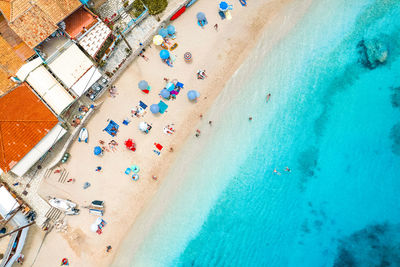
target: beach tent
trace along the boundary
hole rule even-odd
[[[200,95],[199,92],[198,92],[195,90],[190,90],[187,94],[189,100],[192,101],[196,100]]]
[[[168,99],[169,99],[170,95],[170,91],[166,90],[168,89],[165,89],[161,90],[160,94],[163,98]]]
[[[160,51],[160,55],[161,59],[168,59],[170,56],[169,51],[164,49]]]
[[[199,21],[201,21],[206,20],[206,17],[204,13],[202,12],[198,12],[196,16]]]
[[[96,146],[95,148],[94,146],[94,155],[101,155],[102,154],[102,150],[100,146]]]
[[[153,38],[153,44],[157,45],[161,45],[164,41],[163,37],[160,35],[155,35]]]
[[[160,111],[160,107],[156,104],[152,104],[150,107],[150,111],[154,114],[159,113]]]
[[[223,1],[221,1],[219,5],[219,9],[224,12],[228,10],[228,6],[227,2]]]
[[[107,126],[104,130],[105,131],[111,135],[112,137],[116,136],[119,126],[119,125],[112,120],[110,120],[109,124]]]
[[[175,27],[173,25],[169,25],[167,28],[168,33],[169,35],[173,35],[175,32]]]
[[[167,104],[160,100],[159,105],[158,103],[159,108],[159,112],[162,114],[167,110],[168,106]]]
[[[161,28],[159,31],[159,35],[163,37],[164,39],[168,34],[168,30],[164,28]]]
[[[147,81],[143,80],[141,80],[138,84],[138,88],[143,91],[143,92],[147,94],[149,93],[151,88],[148,83]]]

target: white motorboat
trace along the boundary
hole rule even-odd
[[[77,204],[74,203],[68,200],[61,199],[57,198],[53,198],[49,200],[49,204],[55,208],[56,208],[64,212],[65,212],[66,215],[75,215],[79,214],[79,209],[76,208]]]
[[[86,144],[88,141],[88,132],[86,128],[82,128],[80,131],[78,140],[79,142],[84,141]]]

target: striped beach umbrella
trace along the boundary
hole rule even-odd
[[[191,61],[192,58],[192,54],[190,52],[186,52],[184,55],[184,60],[187,62]]]
[[[157,45],[161,45],[164,41],[163,37],[160,35],[155,35],[153,38],[153,44]]]

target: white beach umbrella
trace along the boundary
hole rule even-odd
[[[93,232],[96,232],[98,229],[98,225],[95,223],[90,226],[90,230]]]
[[[143,131],[143,132],[147,131],[147,128],[148,126],[146,122],[140,122],[139,125],[139,130]]]

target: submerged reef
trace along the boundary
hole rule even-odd
[[[360,62],[366,67],[370,69],[374,69],[380,65],[385,63],[388,57],[388,48],[386,44],[381,41],[377,39],[372,39],[368,40],[362,40],[358,43],[357,47],[360,55]]]
[[[400,155],[400,123],[396,123],[392,128],[390,133],[390,137],[393,143],[392,144],[392,152],[397,155]]]
[[[390,224],[384,223],[369,226],[350,235],[341,240],[339,244],[336,258],[334,262],[334,267],[366,266],[400,266],[400,224]]]
[[[393,107],[396,108],[400,108],[400,87],[394,87],[396,88],[392,88],[391,102]]]

